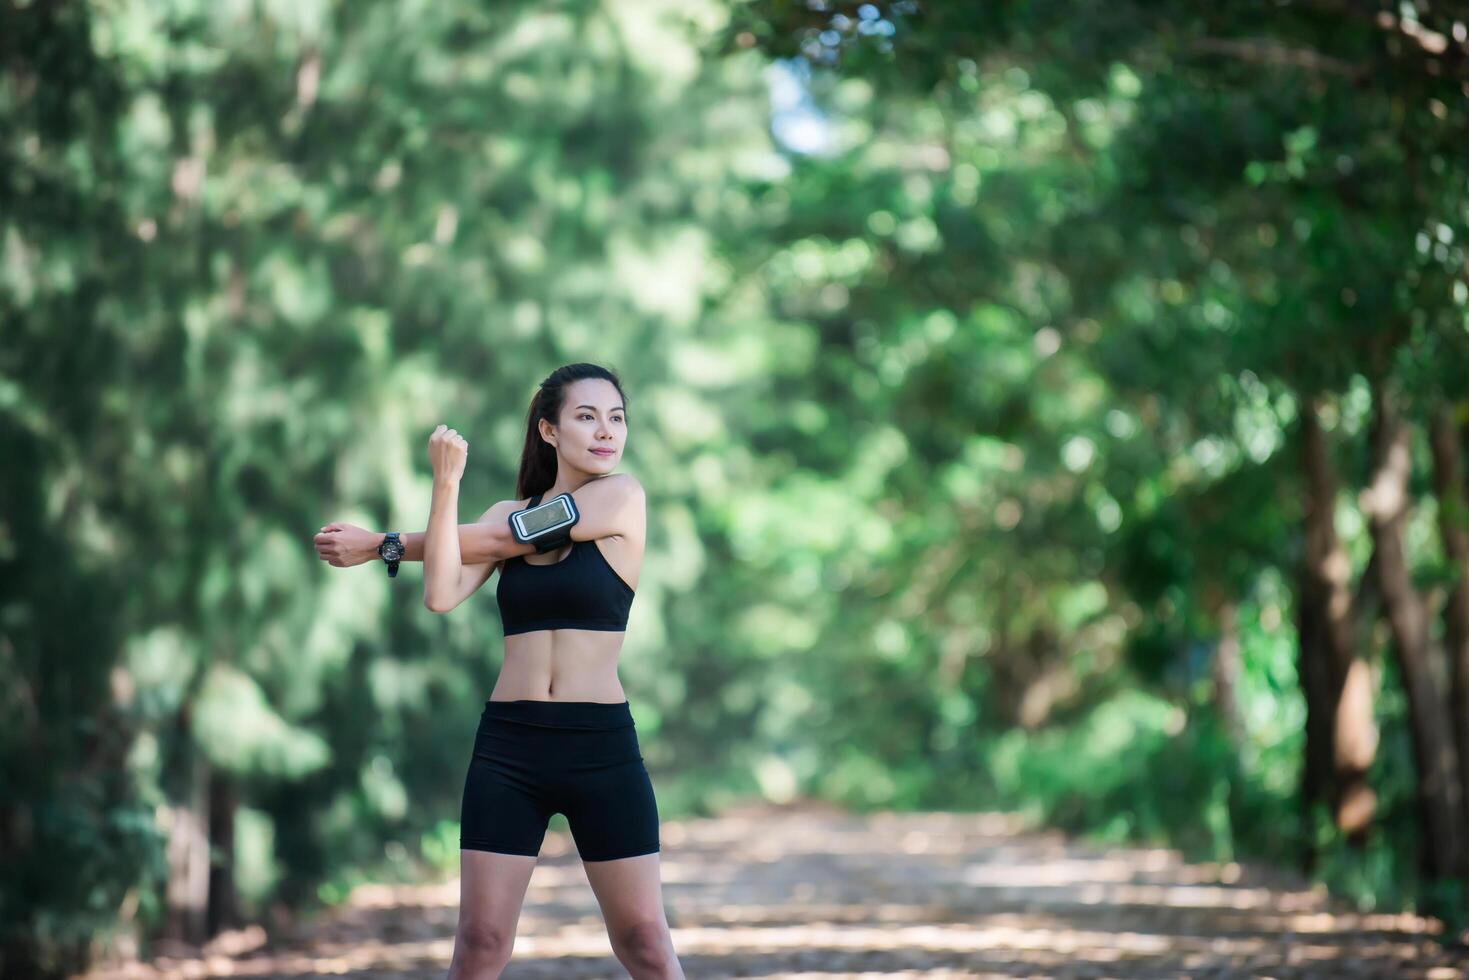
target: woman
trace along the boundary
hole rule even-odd
[[[496,593],[505,633],[504,663],[479,724],[465,785],[461,814],[461,905],[449,980],[496,978],[509,961],[521,906],[551,812],[564,813],[618,958],[634,978],[682,978],[662,903],[656,802],[616,666],[645,543],[644,494],[632,476],[612,473],[627,443],[625,400],[616,375],[594,364],[573,364],[557,369],[542,383],[530,407],[515,499],[495,503],[475,524],[458,526],[457,497],[468,445],[456,431],[441,424],[429,438],[434,490],[426,532],[402,535],[403,559],[424,561],[425,604],[436,612],[447,613],[501,570]],[[563,492],[570,492],[581,515],[565,545],[543,555],[514,539],[508,524],[510,515]],[[335,523],[316,536],[319,554],[335,566],[372,560],[384,535]]]

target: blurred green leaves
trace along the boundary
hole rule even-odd
[[[7,577],[0,659],[9,683],[0,743],[18,764],[9,806],[65,828],[113,826],[129,846],[74,855],[106,900],[82,917],[79,891],[6,897],[91,927],[129,887],[163,893],[155,812],[195,805],[200,752],[213,788],[235,791],[237,882],[247,902],[341,895],[346,882],[403,868],[407,840],[430,867],[452,870],[466,740],[498,670],[499,628],[487,590],[445,618],[422,610],[414,567],[390,583],[378,565],[327,569],[309,549],[314,530],[334,518],[377,529],[420,529],[428,509],[425,434],[445,419],[471,436],[461,521],[512,493],[529,394],[558,363],[588,359],[620,369],[629,394],[627,466],[650,491],[648,556],[620,665],[666,813],[699,812],[752,793],[782,801],[813,793],[860,806],[1012,806],[1080,830],[1168,839],[1224,857],[1250,847],[1285,859],[1313,831],[1296,809],[1302,715],[1290,628],[1299,500],[1293,440],[1299,399],[1319,391],[1343,471],[1359,477],[1370,404],[1364,370],[1390,368],[1425,402],[1466,393],[1462,100],[1394,54],[1394,85],[1361,92],[1332,75],[1251,62],[1245,38],[1263,32],[1369,61],[1385,56],[1372,26],[1324,30],[1308,5],[1198,20],[1186,8],[875,4],[856,16],[771,4],[199,3],[25,6],[0,79],[0,306],[0,442],[10,463],[0,549]],[[1219,726],[1206,684],[1215,594],[1241,603],[1240,742]],[[1343,863],[1342,877],[1387,895],[1400,850],[1394,837]],[[1336,521],[1358,571],[1371,545],[1346,487]],[[1384,771],[1385,835],[1402,834],[1406,784]],[[34,765],[36,744],[85,783],[74,793]],[[1434,562],[1429,508],[1410,527],[1409,546]],[[41,882],[37,837],[18,875]],[[814,153],[781,142],[803,127]],[[1387,677],[1383,713],[1401,722]]]
[[[239,774],[258,774],[273,778],[297,779],[326,765],[332,756],[326,738],[315,732],[294,727],[273,710],[258,684],[247,675],[227,665],[215,664],[210,667],[192,706],[194,734],[204,752],[215,765]]]

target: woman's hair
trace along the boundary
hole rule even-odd
[[[587,379],[601,379],[611,382],[617,389],[625,407],[626,397],[616,374],[601,366],[589,363],[575,363],[559,367],[541,382],[528,410],[526,435],[516,485],[516,498],[530,498],[549,489],[555,481],[557,466],[555,448],[543,439],[539,430],[539,420],[546,419],[553,425],[558,424],[567,386],[576,381]]]

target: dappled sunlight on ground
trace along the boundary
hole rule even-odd
[[[1185,864],[1170,850],[1084,847],[1055,834],[1027,832],[1014,817],[990,814],[883,814],[860,816],[811,808],[796,810],[751,809],[714,819],[664,822],[662,859],[665,902],[676,945],[688,977],[813,978],[871,977],[1100,978],[1250,977],[1469,980],[1469,953],[1445,947],[1432,922],[1412,915],[1368,915],[1329,907],[1324,894],[1289,873],[1232,864]],[[458,881],[438,885],[362,887],[331,913],[268,938],[258,927],[220,937],[205,954],[95,971],[86,980],[240,977],[381,979],[443,977],[450,959],[458,901]],[[550,832],[530,885],[507,978],[610,978],[627,976],[611,954],[601,917],[568,835]]]

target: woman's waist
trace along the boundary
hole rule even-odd
[[[529,662],[549,661],[552,665],[565,664],[614,666],[626,635],[624,631],[566,627],[538,627],[531,630],[506,634],[504,638],[504,649],[507,660],[513,657]]]
[[[544,728],[602,731],[634,727],[634,721],[628,700],[609,701],[568,699],[515,698],[492,698],[486,700],[481,722],[482,726],[487,722],[502,722]]]

